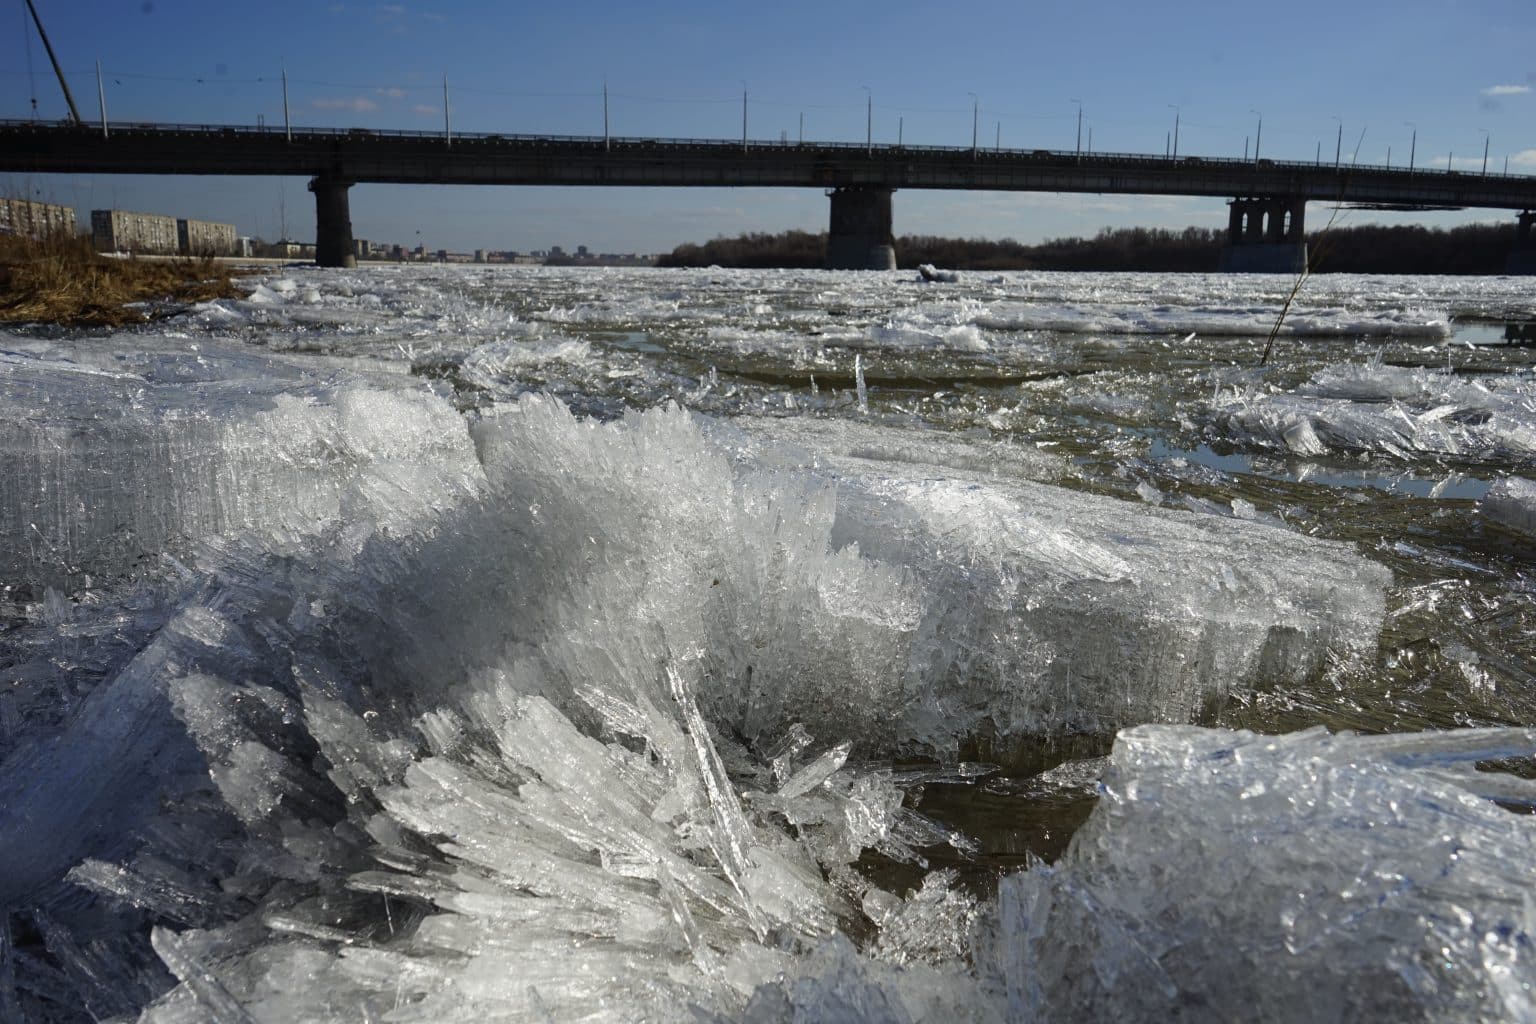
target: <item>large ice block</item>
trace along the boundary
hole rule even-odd
[[[200,538],[234,531],[257,531],[280,545],[365,514],[386,529],[406,530],[422,509],[474,493],[482,477],[461,421],[449,403],[407,378],[273,370],[266,359],[257,377],[247,356],[221,360],[212,352],[187,358],[188,367],[161,359],[135,372],[103,370],[61,361],[0,354],[0,473],[8,484],[0,515],[0,577],[9,582],[73,586],[89,579],[129,574],[162,552],[184,553]]]
[[[801,420],[755,420],[737,447],[773,465],[789,465],[836,482],[837,507],[832,546],[902,569],[920,587],[921,610],[905,638],[907,687],[923,695],[906,714],[924,717],[914,731],[938,734],[944,722],[1005,735],[1056,729],[1110,729],[1135,722],[1187,720],[1203,700],[1232,686],[1300,681],[1320,672],[1326,659],[1359,657],[1373,649],[1391,574],[1345,545],[1322,542],[1262,523],[1151,508],[1027,480],[1050,475],[1048,458],[1026,447],[994,443],[987,459],[947,438],[862,424]]]
[[[978,963],[1007,999],[1010,1019],[1346,1021],[1529,1020],[1536,1012],[1536,907],[1530,896],[1536,852],[1535,818],[1503,809],[1494,800],[1531,804],[1536,788],[1529,780],[1475,769],[1478,761],[1536,752],[1536,731],[1511,729],[1364,737],[1313,730],[1277,737],[1184,727],[1144,726],[1121,733],[1102,783],[1100,803],[1056,867],[1041,866],[1004,880],[989,936],[977,948]]]
[[[1536,537],[1536,482],[1517,477],[1507,477],[1494,482],[1488,489],[1480,505],[1483,515],[1496,522],[1531,537]]]

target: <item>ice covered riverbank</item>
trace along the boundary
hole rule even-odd
[[[265,279],[249,299],[198,308],[173,333],[2,339],[0,473],[7,482],[5,693],[0,699],[0,889],[10,910],[0,946],[0,1016],[63,1020],[684,1019],[1002,1020],[1185,1013],[1301,1019],[1528,1016],[1529,920],[1517,890],[1533,869],[1524,783],[1469,766],[1536,750],[1523,729],[1410,735],[1425,727],[1530,723],[1527,552],[1462,498],[1411,498],[1353,481],[1378,458],[1399,476],[1500,475],[1519,465],[1528,375],[1521,352],[1473,353],[1498,365],[1435,380],[1452,350],[1426,308],[1491,314],[1514,300],[1494,282],[1469,297],[1413,286],[1321,294],[1274,371],[1233,373],[1264,338],[1230,323],[1246,280],[1008,275],[939,291],[896,275],[378,270]],[[1016,812],[1065,796],[1098,804],[1059,862],[978,884],[1014,840],[1009,817],[952,813],[968,792]],[[1386,401],[1403,403],[1425,443],[1373,447],[1382,430],[1301,452],[1264,416],[1289,396],[1358,404],[1352,424]],[[1254,736],[1317,723],[1397,736]],[[1264,282],[1241,307],[1262,318]],[[1173,336],[1198,321],[1226,334]],[[1419,352],[1420,371],[1383,364]]]

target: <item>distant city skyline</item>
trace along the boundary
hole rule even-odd
[[[1269,5],[1194,2],[1167,9],[1099,1],[1033,8],[1001,2],[953,6],[940,15],[931,5],[783,2],[769,9],[698,3],[552,5],[281,3],[255,8],[161,0],[124,3],[36,1],[85,120],[100,117],[95,65],[99,58],[110,120],[283,125],[283,70],[293,125],[443,130],[445,85],[454,130],[602,135],[605,115],[612,135],[740,138],[744,108],[752,139],[840,141],[991,146],[1162,153],[1177,143],[1180,154],[1240,157],[1257,145],[1273,159],[1334,159],[1479,171],[1536,172],[1536,14],[1523,2],[1291,3],[1279,19]],[[603,252],[665,252],[679,244],[750,231],[825,230],[828,203],[818,190],[447,187],[358,185],[350,195],[355,236],[462,251],[586,246]],[[896,195],[895,233],[1039,240],[1122,226],[1219,227],[1228,216],[1222,199],[904,191]],[[242,234],[311,238],[315,211],[303,179],[0,175],[3,193],[72,205],[86,221],[92,208],[113,208],[234,222]],[[59,120],[66,105],[20,0],[0,41],[0,118]],[[1491,210],[1438,214],[1348,213],[1349,222],[1450,224],[1502,218]]]

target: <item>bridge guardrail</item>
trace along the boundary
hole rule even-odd
[[[1526,180],[1530,174],[1476,173],[1418,167],[1412,169],[1379,165],[1249,159],[1200,155],[1178,156],[1065,150],[952,146],[875,144],[852,142],[714,139],[468,132],[445,137],[450,144],[471,145],[488,143],[583,144],[623,150],[660,148],[716,153],[746,150],[826,152],[844,155],[863,151],[883,158],[911,154],[967,159],[975,158],[1048,164],[1091,162],[1102,168],[1148,169],[1207,166],[1219,172],[1245,168],[1268,171],[1335,169],[1348,174],[1409,174],[1448,179]],[[354,142],[367,139],[445,141],[444,132],[403,129],[284,127],[263,125],[178,124],[107,121],[108,136],[174,133],[199,137],[242,138],[286,135],[309,141],[336,139]],[[93,133],[101,131],[100,123],[43,122],[19,119],[0,119],[0,131],[17,130]]]

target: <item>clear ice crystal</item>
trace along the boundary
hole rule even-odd
[[[1104,777],[1101,801],[1060,862],[1006,878],[980,956],[1016,1018],[1168,1019],[1198,1005],[1202,1018],[1291,1021],[1529,1019],[1536,1011],[1530,866],[1536,838],[1529,818],[1493,804],[1506,786],[1481,784],[1474,762],[1536,752],[1536,732],[1514,728],[1365,738],[1315,729],[1279,737],[1170,726],[1143,726],[1121,733]]]
[[[76,586],[85,576],[123,575],[162,552],[185,554],[196,539],[236,531],[258,531],[278,546],[361,517],[380,527],[405,534],[428,509],[473,493],[482,478],[459,416],[448,402],[406,380],[354,374],[271,374],[270,368],[230,359],[225,378],[163,381],[137,374],[0,354],[0,471],[8,482],[8,498],[0,511],[0,570],[8,580]],[[212,358],[202,376],[219,364]]]
[[[1481,503],[1481,512],[1488,518],[1508,528],[1519,532],[1529,537],[1536,537],[1536,483],[1520,477],[1508,477],[1496,481],[1489,487]]]

